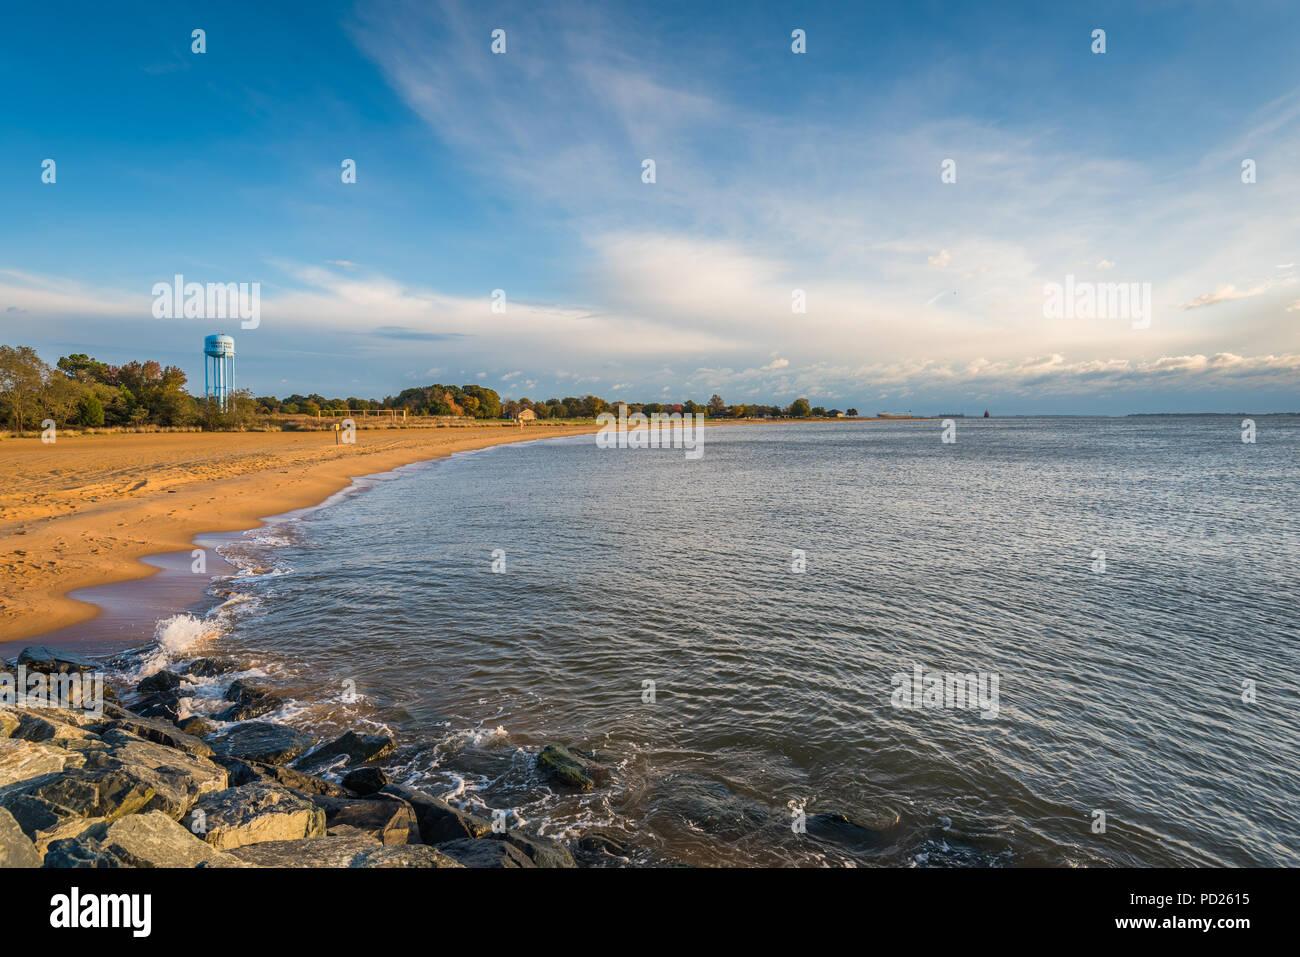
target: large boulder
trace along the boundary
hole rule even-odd
[[[313,803],[324,811],[329,835],[357,832],[373,836],[384,845],[420,843],[420,830],[416,815],[410,804],[400,798],[386,794],[376,794],[364,799],[312,796]]]
[[[331,836],[291,841],[273,841],[244,846],[228,852],[228,856],[249,865],[260,867],[293,868],[307,868],[348,867],[357,856],[381,847],[374,838],[359,833],[345,836]]]
[[[310,747],[312,740],[310,736],[286,725],[255,721],[233,726],[212,739],[210,743],[217,755],[274,765],[285,764],[302,754]]]
[[[0,738],[8,738],[19,728],[21,723],[17,713],[11,708],[4,706],[0,706]]]
[[[190,817],[192,827],[198,830],[206,843],[219,850],[229,850],[253,844],[319,837],[326,835],[326,813],[309,801],[280,786],[266,783],[253,783],[205,795],[196,805]]]
[[[243,722],[262,716],[280,708],[284,705],[284,700],[264,688],[241,679],[234,682],[226,691],[225,700],[233,703],[230,707],[214,715],[216,720],[228,722]]]
[[[597,784],[604,783],[608,777],[608,771],[598,763],[561,745],[547,744],[537,758],[537,768],[553,780],[570,787],[585,791],[593,789]]]
[[[178,821],[202,795],[228,788],[228,774],[224,769],[207,758],[141,739],[121,729],[114,728],[104,732],[102,739],[108,750],[84,752],[87,767],[121,767],[146,782],[155,794],[144,810],[159,810]]]
[[[463,864],[435,848],[417,844],[385,846],[363,851],[355,856],[348,865],[351,868],[463,868]]]
[[[349,792],[333,782],[299,772],[282,765],[272,765],[232,758],[217,756],[216,760],[226,768],[230,775],[230,785],[235,786],[258,782],[276,783],[304,795],[322,795],[336,797],[349,797]]]
[[[353,793],[362,796],[374,794],[379,791],[389,783],[389,779],[382,769],[374,767],[361,767],[350,772],[342,778],[342,786]]]
[[[80,673],[98,671],[101,666],[90,659],[69,651],[43,646],[29,646],[22,650],[17,659],[17,664],[26,666],[28,671],[47,673]]]
[[[101,824],[76,839],[55,842],[47,855],[46,866],[124,866],[142,868],[190,868],[218,857],[218,852],[161,812],[154,811],[126,817],[111,824]]]
[[[35,846],[19,826],[17,822],[7,810],[0,808],[0,869],[19,868],[37,868],[41,866],[42,858]]]
[[[437,849],[468,868],[531,868],[535,866],[532,860],[522,851],[514,845],[505,841],[461,839],[440,844]]]
[[[95,725],[89,725],[88,729],[100,734],[113,729],[121,730],[140,738],[154,743],[203,757],[210,757],[213,753],[212,748],[198,738],[186,733],[172,723],[163,720],[130,715],[124,718],[114,718]]]
[[[492,826],[490,821],[453,807],[444,800],[414,789],[388,784],[379,793],[401,798],[413,808],[419,825],[420,839],[424,844],[432,845],[459,839],[475,839],[484,837],[492,833]]]
[[[827,812],[809,815],[806,819],[806,832],[808,836],[822,841],[836,844],[854,851],[867,851],[879,848],[889,843],[891,837],[887,832],[899,822],[897,812],[886,809],[874,813],[865,821],[853,820],[843,813]]]
[[[303,769],[311,769],[333,766],[340,763],[353,764],[360,764],[381,758],[394,751],[395,743],[389,735],[364,734],[348,731],[337,739],[316,749],[296,763]]]
[[[18,739],[0,738],[0,791],[11,785],[47,774],[55,773],[63,770],[65,766],[78,767],[84,765],[84,758],[75,752],[46,744]]]
[[[577,867],[574,857],[567,847],[556,841],[545,838],[527,836],[515,830],[492,834],[490,838],[508,843],[525,854],[532,862],[534,866],[542,868],[573,868]]]
[[[205,718],[199,715],[190,715],[179,720],[176,725],[185,735],[200,739],[216,732],[217,727]]]
[[[180,689],[182,682],[181,676],[170,671],[162,670],[143,679],[136,685],[136,690],[142,694],[163,693]]]
[[[73,741],[94,739],[97,734],[82,725],[97,720],[82,713],[58,709],[41,709],[37,710],[23,710],[15,712],[19,725],[8,737],[30,741],[42,742],[62,747]]]

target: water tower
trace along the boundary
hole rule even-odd
[[[235,352],[233,338],[222,333],[206,336],[204,345],[205,363],[205,394],[217,398],[221,410],[228,408],[231,395],[235,387],[234,360]]]

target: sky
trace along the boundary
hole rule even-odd
[[[1300,409],[1300,7],[1285,2],[959,3],[323,3],[10,4],[0,42],[0,342],[34,346],[47,362],[77,351],[114,363],[146,358],[181,366],[201,390],[205,334],[234,335],[238,384],[258,394],[381,397],[430,382],[484,384],[511,398],[596,394],[613,401],[724,400],[927,413],[1274,412]],[[190,283],[260,283],[260,322],[155,317],[153,287],[179,273]],[[1150,315],[1049,314],[1047,288],[1121,282],[1150,290]],[[193,53],[193,30],[205,30],[206,52]],[[492,52],[493,30],[505,30],[505,53]],[[43,160],[55,160],[55,183],[42,182]],[[793,52],[792,31],[804,30],[806,53]]]

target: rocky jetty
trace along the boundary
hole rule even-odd
[[[102,715],[56,708],[0,705],[0,867],[347,867],[351,868],[504,867],[578,867],[568,847],[556,841],[505,830],[434,795],[393,784],[374,763],[393,751],[394,743],[388,736],[351,732],[323,744],[301,730],[256,718],[272,694],[252,684],[236,681],[225,695],[238,722],[219,730],[207,721],[176,713],[184,676],[200,670],[217,676],[229,668],[208,659],[180,673],[158,671],[137,684],[144,708],[105,702]],[[95,666],[78,656],[45,647],[24,650],[23,665],[57,674]],[[584,757],[556,753],[555,772],[579,787],[599,774]],[[341,776],[341,784],[318,775]]]

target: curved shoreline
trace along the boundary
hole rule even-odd
[[[0,486],[22,492],[0,495],[0,531],[14,547],[6,553],[0,588],[5,597],[0,609],[0,653],[34,639],[96,620],[103,609],[73,592],[155,578],[169,556],[190,552],[199,538],[254,530],[285,514],[320,506],[361,478],[496,445],[594,433],[598,425],[515,428],[497,425],[427,430],[362,430],[354,446],[334,446],[331,433],[181,433],[70,437],[51,445],[18,448],[0,460]],[[71,471],[77,484],[61,487],[60,477]],[[215,575],[198,575],[201,593]]]

